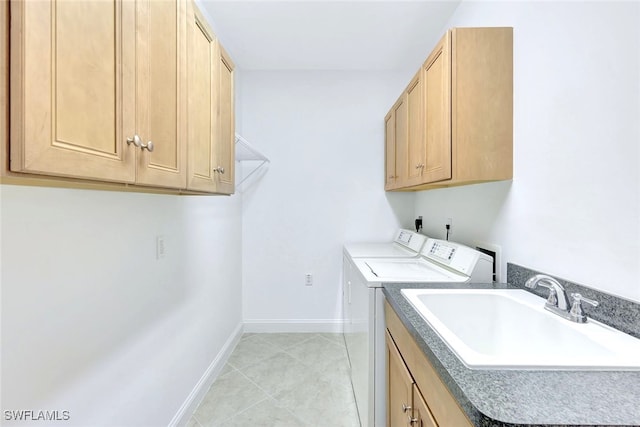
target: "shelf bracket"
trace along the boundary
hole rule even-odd
[[[235,143],[236,161],[240,162],[247,161],[258,162],[250,173],[243,177],[241,181],[235,185],[237,188],[264,165],[270,162],[270,161],[267,157],[254,147],[245,139],[240,135],[236,133],[235,136]]]

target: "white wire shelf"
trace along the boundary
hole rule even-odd
[[[239,162],[247,161],[258,162],[252,170],[245,176],[241,180],[236,186],[237,188],[252,175],[260,169],[261,167],[270,162],[268,158],[253,146],[245,139],[237,133],[235,135],[235,159]]]

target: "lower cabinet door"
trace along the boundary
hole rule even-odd
[[[406,367],[403,360],[390,335],[387,330],[386,336],[387,356],[387,388],[388,392],[387,403],[387,427],[405,427],[411,425],[412,405],[412,388],[414,384],[413,380]]]
[[[412,426],[417,427],[438,427],[436,422],[433,417],[424,399],[419,390],[415,384],[413,384],[413,411]]]

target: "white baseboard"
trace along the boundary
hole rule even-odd
[[[235,329],[193,389],[169,424],[170,427],[179,426],[186,426],[191,417],[215,380],[216,380],[231,354],[242,337],[243,331],[243,325],[241,322]]]
[[[343,329],[343,320],[339,319],[245,319],[244,324],[244,332],[255,333],[295,333],[308,332],[315,333],[325,332],[334,333],[341,333]]]

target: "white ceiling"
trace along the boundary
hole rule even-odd
[[[447,21],[459,4],[461,0],[439,1],[309,1],[305,0],[275,1],[268,0],[254,1],[237,0],[233,1],[197,0],[205,14],[211,19],[212,27],[238,67],[247,70],[401,70],[419,66],[443,32]]]

